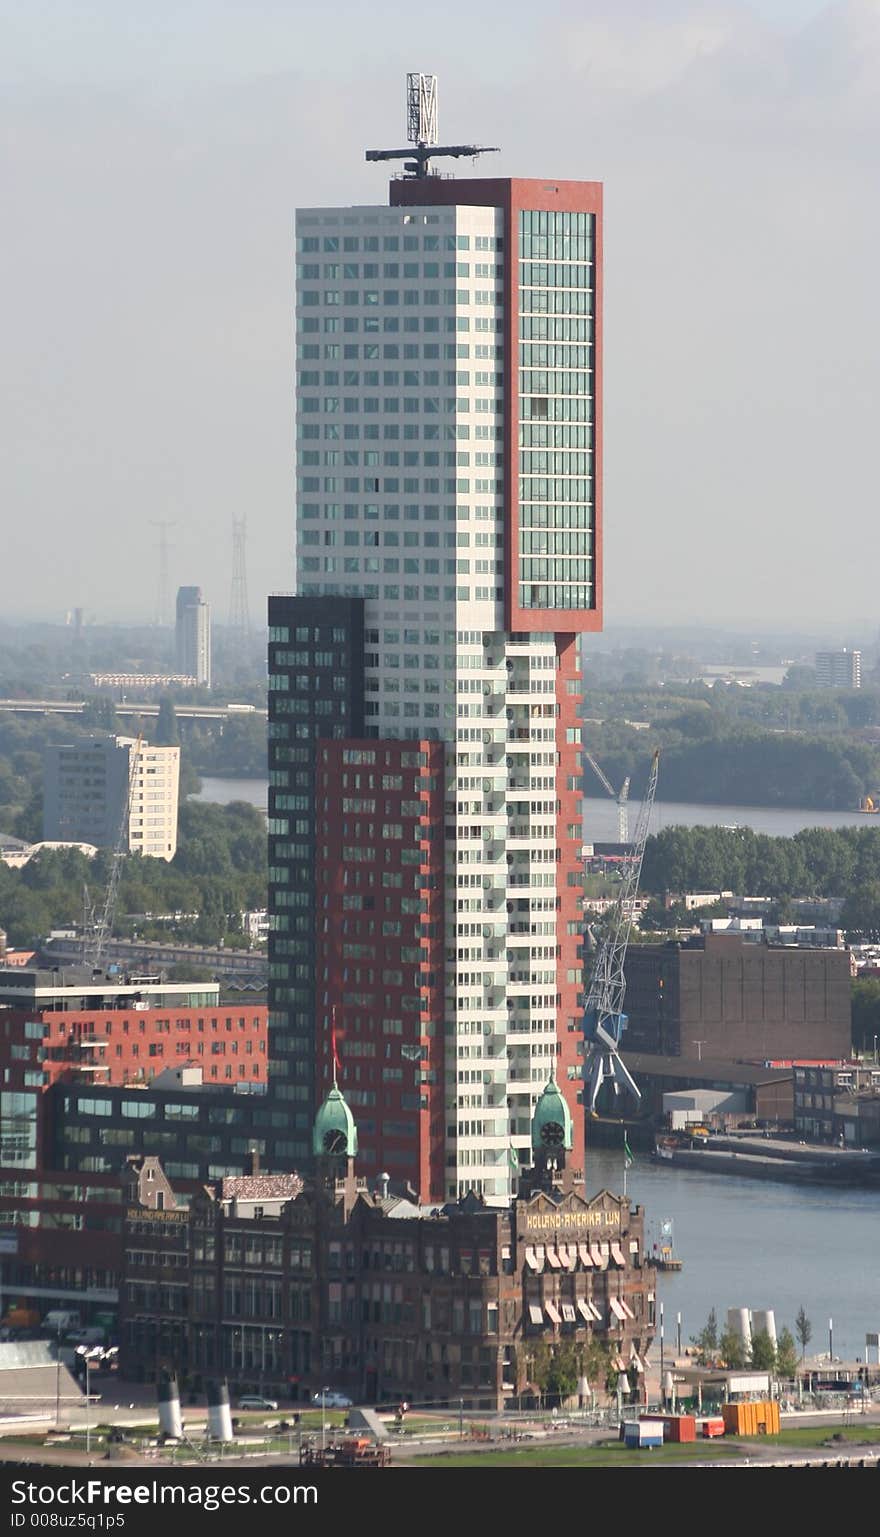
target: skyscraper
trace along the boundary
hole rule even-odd
[[[179,673],[195,678],[198,683],[207,688],[211,688],[211,639],[210,606],[204,601],[200,587],[180,587],[177,594],[175,635],[176,665]]]
[[[391,182],[391,206],[301,210],[297,219],[297,598],[272,600],[270,666],[271,985],[288,990],[298,969],[302,1012],[275,999],[272,1055],[304,1090],[314,1066],[322,1098],[338,1057],[342,1087],[358,1118],[364,1171],[408,1175],[423,1197],[448,1198],[472,1187],[490,1199],[507,1198],[517,1165],[527,1159],[532,1110],[554,1060],[581,1146],[581,779],[577,634],[601,628],[601,185],[593,183],[491,179],[454,180],[420,175]],[[280,846],[292,844],[297,820],[311,907],[298,931],[284,902],[303,902]],[[358,653],[361,623],[363,732],[339,706],[352,689],[339,664]],[[334,606],[348,599],[353,627],[332,644]],[[298,1018],[302,1055],[295,1055],[291,1020]]]

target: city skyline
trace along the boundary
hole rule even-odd
[[[381,56],[355,13],[350,21],[363,61],[358,75],[341,66],[326,18],[285,16],[275,4],[227,8],[216,26],[199,3],[182,20],[160,5],[149,34],[120,33],[106,4],[69,20],[3,7],[11,156],[2,175],[14,238],[6,247],[7,292],[16,294],[6,330],[6,556],[27,571],[48,539],[60,558],[41,572],[40,595],[19,583],[18,612],[60,613],[77,604],[108,618],[151,609],[156,565],[148,556],[134,594],[117,581],[136,521],[174,520],[173,578],[197,567],[208,591],[228,590],[230,519],[247,514],[252,607],[261,613],[267,591],[293,587],[289,281],[293,263],[292,208],[313,202],[370,203],[384,195],[384,173],[363,163],[363,149],[401,137],[404,71],[416,65],[439,71],[443,133],[501,144],[491,171],[602,180],[607,188],[607,244],[615,272],[605,300],[613,349],[607,384],[607,609],[612,620],[787,619],[872,612],[869,566],[849,557],[871,537],[864,492],[877,392],[871,264],[877,215],[873,197],[880,32],[871,6],[763,4],[678,4],[659,21],[647,5],[560,7],[550,28],[526,20],[495,48],[490,13],[466,22],[473,44],[465,62],[449,58],[452,36],[428,40],[419,22]],[[395,7],[381,4],[368,20],[376,38],[394,26]],[[834,508],[835,543],[822,540],[828,508]]]

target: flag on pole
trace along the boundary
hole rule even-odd
[[[623,1142],[624,1160],[625,1169],[631,1168],[634,1162],[634,1157],[628,1142],[626,1131],[624,1130]]]
[[[516,1148],[510,1143],[509,1150],[509,1162],[512,1173],[519,1175],[520,1171],[520,1164],[518,1154]]]
[[[335,1005],[331,1009],[331,1043],[334,1074],[334,1082],[337,1074],[341,1074],[341,1063],[339,1057],[337,1046],[336,1029],[336,1023],[337,1011]]]

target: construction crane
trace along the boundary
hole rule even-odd
[[[111,868],[100,918],[95,920],[95,908],[90,902],[88,888],[84,887],[84,905],[85,927],[82,962],[94,972],[100,971],[107,945],[112,932],[123,862],[128,852],[130,822],[137,778],[137,770],[143,742],[143,734],[139,733],[129,754],[129,777],[123,812],[111,860]]]
[[[619,1054],[621,1036],[626,1027],[627,1017],[623,1010],[626,986],[624,964],[634,916],[634,903],[638,890],[651,813],[656,793],[660,752],[654,751],[647,789],[639,811],[631,856],[626,863],[619,893],[610,915],[609,932],[600,947],[594,966],[584,1014],[585,1055],[584,1070],[585,1089],[584,1102],[594,1115],[602,1084],[610,1080],[616,1097],[625,1089],[639,1102],[641,1093]]]
[[[628,843],[628,800],[630,784],[630,776],[626,777],[619,791],[615,791],[607,777],[595,759],[590,753],[585,751],[584,755],[602,784],[611,798],[616,800],[618,809],[618,842],[623,843]]]

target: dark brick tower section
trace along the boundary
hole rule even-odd
[[[275,1169],[311,1166],[311,1127],[315,1116],[316,1048],[315,942],[316,934],[316,752],[319,742],[364,736],[363,599],[344,597],[277,597],[269,598],[269,1028],[270,1098],[279,1122],[267,1150],[268,1164]]]

